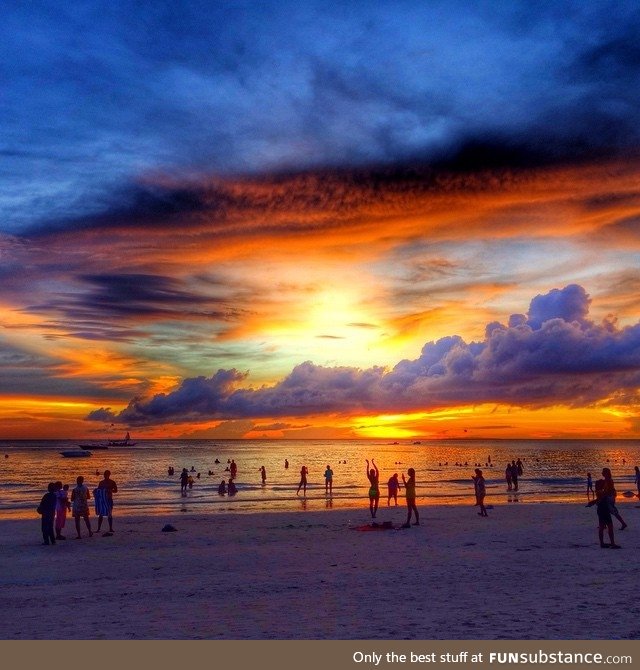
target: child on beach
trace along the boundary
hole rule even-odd
[[[227,488],[227,492],[229,496],[234,496],[237,492],[237,488],[232,479],[230,478],[228,482]]]
[[[614,536],[614,532],[609,502],[609,498],[606,494],[606,484],[604,479],[599,479],[595,485],[595,498],[587,504],[587,508],[596,504],[597,513],[599,522],[598,533],[601,548],[621,548],[615,543]],[[608,544],[604,542],[604,529],[607,528],[610,541]]]
[[[595,498],[595,495],[593,487],[592,476],[590,472],[588,472],[587,475],[587,494],[588,500],[592,494]]]
[[[379,501],[379,471],[372,458],[371,463],[374,467],[369,469],[369,461],[367,458],[366,463],[366,473],[370,484],[369,493],[369,502],[371,517],[375,518],[377,512]]]
[[[392,497],[395,502],[395,506],[399,506],[398,505],[397,497],[400,486],[398,477],[398,473],[394,473],[389,479],[387,484],[388,488],[388,506],[390,506],[390,501]]]
[[[56,490],[57,488],[56,496],[57,500],[55,522],[55,532],[57,540],[63,540],[67,538],[61,534],[62,529],[65,525],[67,511],[70,511],[71,505],[68,496],[69,485],[67,483],[63,486],[61,482],[56,482]]]
[[[218,494],[222,496],[226,495],[226,484],[225,480],[222,480],[218,488]]]
[[[472,476],[474,483],[476,501],[475,505],[480,507],[480,511],[478,515],[486,517],[488,516],[484,503],[484,499],[486,494],[486,489],[485,480],[481,469],[475,468],[475,476]]]
[[[419,516],[416,504],[416,491],[415,470],[409,467],[408,472],[409,478],[407,481],[403,473],[402,477],[405,488],[405,494],[407,506],[407,519],[405,523],[402,527],[405,528],[409,528],[411,519],[412,511],[415,515],[415,521],[413,525],[419,525]]]

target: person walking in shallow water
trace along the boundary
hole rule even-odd
[[[416,504],[416,493],[415,468],[409,468],[408,471],[409,478],[407,481],[403,473],[402,477],[405,490],[405,494],[407,506],[407,519],[402,528],[409,528],[412,514],[413,511],[415,517],[415,521],[413,525],[419,525],[419,516]]]
[[[263,486],[267,485],[266,484],[266,479],[267,479],[265,466],[264,465],[259,469],[261,473],[261,481]]]
[[[301,479],[300,480],[296,495],[298,495],[302,487],[303,490],[303,495],[306,496],[306,492],[307,482],[308,471],[307,466],[303,465],[300,472]]]
[[[325,482],[325,494],[332,495],[333,471],[328,463],[324,474]]]
[[[366,471],[370,486],[368,495],[369,497],[369,502],[371,517],[375,519],[378,507],[380,494],[379,489],[379,471],[373,459],[371,461],[372,469],[369,468],[369,461],[367,458],[366,463]]]
[[[183,468],[180,476],[181,492],[182,497],[187,495],[187,490],[189,482],[189,475],[187,469]]]

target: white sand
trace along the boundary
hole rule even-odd
[[[622,550],[601,549],[597,542],[595,510],[578,505],[504,505],[489,511],[490,518],[480,518],[473,507],[422,507],[421,527],[398,531],[357,532],[347,526],[368,523],[368,509],[309,512],[136,518],[116,516],[114,537],[96,536],[77,541],[67,521],[67,540],[52,547],[41,546],[40,521],[0,521],[0,639],[164,639],[177,638],[236,639],[611,639],[640,637],[639,577],[640,511],[633,503],[619,506],[630,527],[617,535]],[[404,507],[390,512],[382,508],[378,520],[404,521]],[[163,524],[172,523],[179,532],[160,533]]]

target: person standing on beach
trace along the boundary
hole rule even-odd
[[[398,477],[398,473],[394,473],[389,479],[387,483],[388,489],[388,506],[390,506],[390,500],[393,498],[395,502],[395,506],[399,506],[398,505],[397,497],[400,486]]]
[[[512,473],[511,464],[507,462],[507,466],[505,470],[505,477],[507,485],[507,490],[510,491],[512,490]]]
[[[595,485],[595,498],[586,504],[587,507],[596,505],[599,524],[598,529],[599,542],[601,548],[621,548],[615,543],[613,526],[608,496],[605,491],[606,483],[604,479],[599,479]],[[604,542],[604,533],[605,527],[608,531],[610,543],[608,544]]]
[[[620,530],[623,530],[628,526],[619,513],[615,503],[615,501],[617,494],[610,469],[605,467],[602,471],[602,473],[604,480],[604,496],[608,499],[610,512],[621,524]]]
[[[300,489],[303,488],[303,495],[306,496],[307,479],[308,471],[307,466],[303,465],[300,472],[301,479],[298,487],[296,495],[299,495]]]
[[[475,505],[480,507],[480,512],[477,514],[485,517],[488,516],[484,503],[484,499],[486,494],[486,487],[485,480],[481,469],[475,468],[475,476],[472,476],[474,483],[476,501]]]
[[[416,490],[415,469],[409,467],[408,471],[409,479],[406,481],[404,474],[402,475],[403,483],[405,487],[405,494],[407,506],[407,519],[405,523],[402,527],[405,528],[409,528],[412,514],[412,511],[415,515],[415,521],[413,525],[419,525],[419,516],[416,504]]]
[[[93,534],[89,518],[89,507],[88,500],[91,498],[89,490],[84,484],[84,478],[80,475],[77,479],[77,486],[73,489],[71,497],[72,507],[72,514],[75,520],[75,524],[77,533],[77,539],[81,539],[80,524],[80,518],[84,519],[90,538]]]
[[[369,494],[369,502],[371,517],[375,519],[378,507],[380,494],[379,489],[379,472],[378,468],[375,464],[374,459],[372,459],[370,464],[374,467],[369,469],[369,460],[366,460],[366,471],[370,486],[368,496]]]
[[[324,474],[325,482],[325,495],[332,494],[332,489],[333,471],[328,463]]]
[[[634,476],[637,489],[638,493],[637,492],[637,497],[640,498],[640,468],[637,466],[635,466],[635,474]]]
[[[109,528],[109,532],[113,534],[113,507],[114,505],[113,494],[118,492],[118,488],[114,480],[110,479],[111,473],[109,470],[104,470],[104,479],[100,481],[98,485],[98,489],[103,489],[105,497],[107,516]],[[98,525],[97,530],[100,531],[103,520],[103,516],[101,513],[98,518]]]
[[[263,487],[266,483],[266,480],[267,478],[265,466],[263,464],[259,470],[261,473],[261,479]]]
[[[56,484],[52,482],[48,484],[47,491],[42,498],[37,510],[41,517],[41,527],[43,538],[43,545],[56,545],[56,539],[54,533],[54,523],[57,505]]]
[[[69,484],[63,486],[61,482],[56,482],[56,495],[57,501],[55,521],[55,531],[57,540],[63,540],[67,538],[61,534],[62,529],[65,525],[67,512],[71,507],[68,497]]]
[[[232,458],[230,466],[230,474],[232,479],[236,478],[237,472],[237,466],[234,460]]]

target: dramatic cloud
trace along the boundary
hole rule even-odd
[[[13,232],[35,223],[101,213],[132,179],[151,172],[235,174],[415,161],[464,169],[571,161],[637,149],[640,101],[638,36],[640,16],[636,3],[524,2],[471,5],[463,1],[336,4],[285,1],[222,3],[193,2],[177,7],[166,2],[132,4],[118,0],[108,6],[93,2],[74,5],[11,3],[4,13],[0,36],[4,138],[0,215]],[[190,195],[161,203],[160,209],[198,211],[201,203]],[[151,202],[148,214],[157,211],[159,202]]]
[[[255,389],[237,387],[247,377],[234,370],[220,370],[211,378],[185,379],[176,391],[157,395],[150,399],[136,398],[118,414],[101,409],[87,417],[96,420],[108,420],[135,426],[203,420],[336,414],[375,413],[416,410],[427,411],[445,407],[493,402],[528,407],[562,406],[581,407],[601,402],[633,400],[640,382],[640,323],[620,330],[608,320],[598,325],[588,319],[589,298],[581,286],[571,285],[533,298],[527,315],[512,315],[509,325],[492,323],[487,326],[485,341],[467,343],[459,336],[448,337],[426,344],[417,360],[402,360],[390,372],[382,368],[360,369],[344,367],[328,368],[307,362],[297,366],[287,377],[274,386]]]

